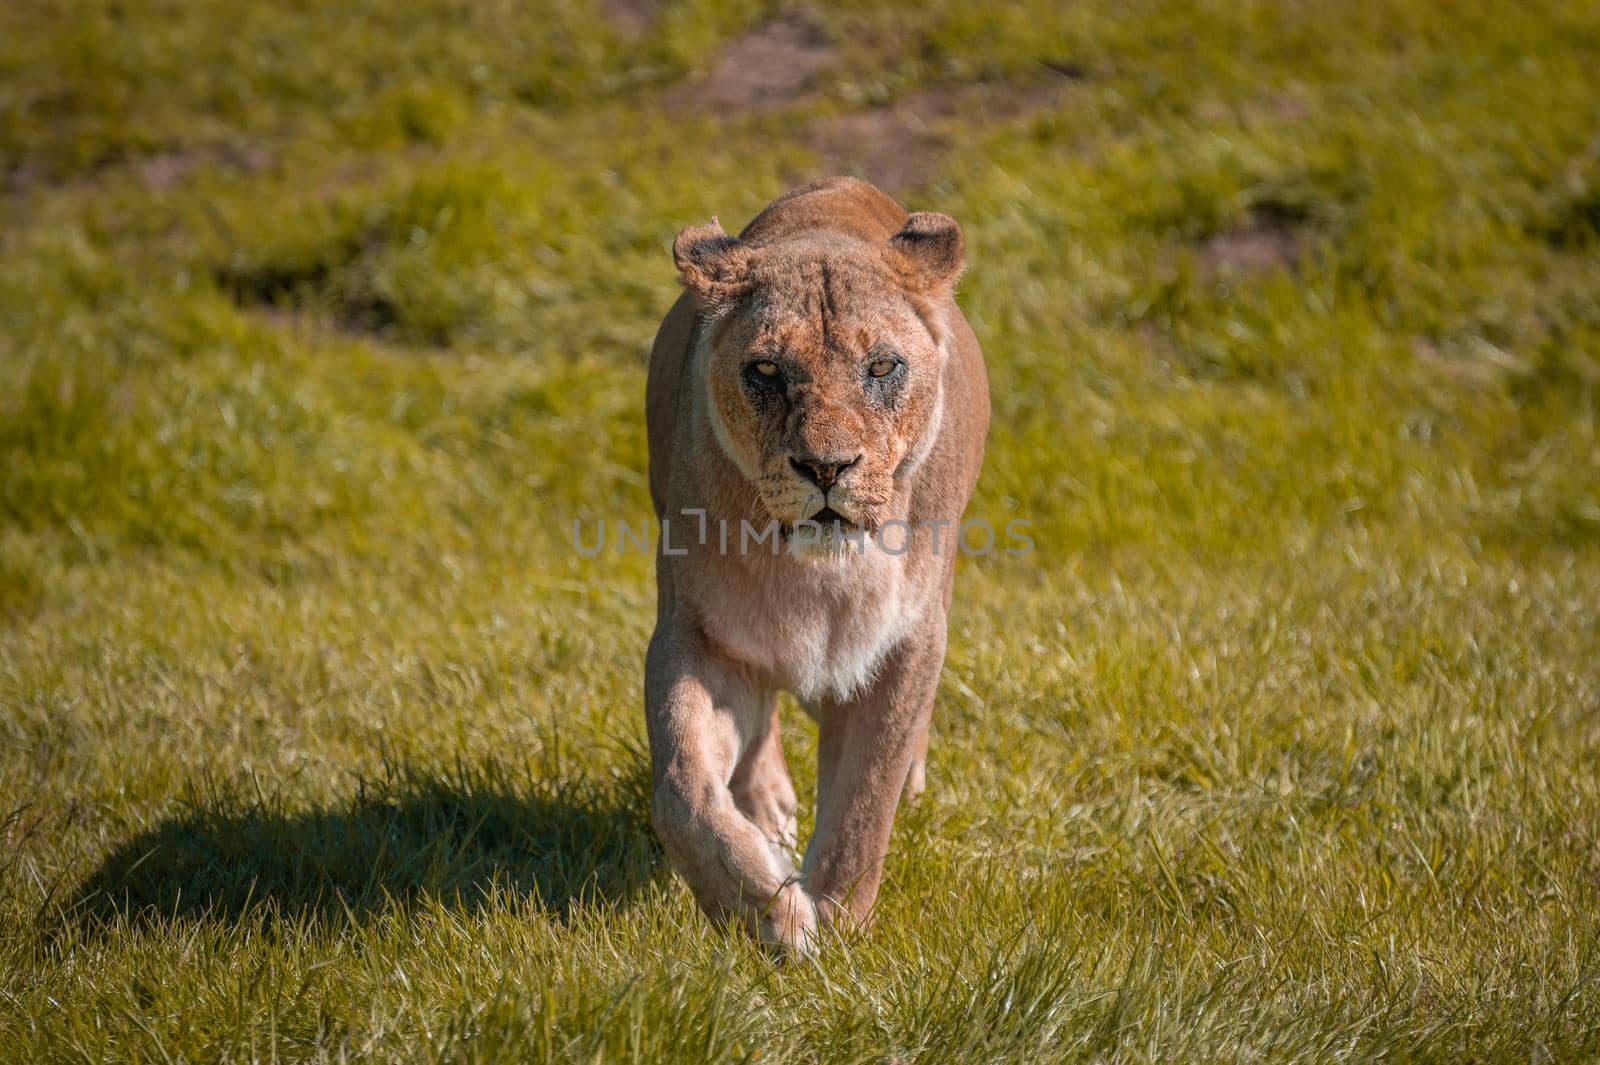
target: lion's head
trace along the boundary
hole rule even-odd
[[[900,234],[876,244],[831,232],[762,246],[728,236],[717,223],[683,230],[674,243],[674,256],[684,284],[710,319],[704,384],[717,439],[737,468],[751,481],[769,515],[787,527],[806,520],[876,531],[896,517],[897,481],[917,467],[936,433],[941,413],[946,305],[964,263],[963,237],[953,218],[932,212],[911,214]]]

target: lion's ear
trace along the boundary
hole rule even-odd
[[[754,284],[750,276],[750,248],[737,239],[726,234],[714,217],[709,225],[688,227],[678,234],[673,243],[673,254],[683,285],[696,296],[704,309],[715,312],[723,310],[751,290]]]
[[[917,212],[911,214],[902,230],[889,240],[889,245],[900,267],[902,279],[911,288],[932,294],[945,294],[951,290],[965,267],[964,240],[960,227],[951,216],[936,212]]]

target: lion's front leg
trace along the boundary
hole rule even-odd
[[[815,899],[820,921],[834,925],[866,923],[880,884],[894,817],[903,789],[912,778],[913,764],[925,756],[927,731],[945,648],[945,627],[942,612],[896,650],[874,686],[855,700],[823,703],[819,717],[818,802],[816,824],[801,871],[808,893]]]
[[[670,619],[663,619],[651,641],[646,663],[646,713],[653,767],[652,819],[672,863],[686,881],[703,909],[714,918],[736,918],[770,946],[803,951],[810,946],[817,922],[814,904],[800,885],[792,860],[739,806],[729,785],[744,753],[766,730],[767,702],[738,666],[708,651]]]
[[[797,799],[783,751],[775,694],[768,692],[763,695],[765,709],[761,712],[765,723],[761,733],[752,739],[735,770],[729,786],[737,807],[758,826],[768,838],[793,853],[797,847]]]
[[[917,799],[926,789],[926,761],[929,743],[929,724],[925,722],[921,728],[914,742],[912,761],[909,767],[903,790],[903,798],[908,800]]]

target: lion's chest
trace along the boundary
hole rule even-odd
[[[778,558],[770,565],[724,573],[718,593],[703,598],[700,611],[709,636],[731,656],[767,674],[774,685],[791,691],[808,704],[822,698],[847,699],[872,683],[889,652],[922,616],[921,597],[899,559],[880,553],[870,553],[865,557],[801,562]]]

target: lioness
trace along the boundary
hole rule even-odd
[[[858,179],[832,178],[797,188],[774,201],[735,239],[716,223],[682,230],[672,249],[686,292],[668,313],[655,339],[648,375],[647,412],[651,492],[663,533],[657,545],[658,617],[646,658],[645,703],[653,770],[652,818],[670,859],[713,918],[735,917],[779,951],[806,952],[820,928],[864,922],[876,898],[898,798],[922,791],[932,704],[944,654],[960,517],[978,478],[989,417],[988,385],[981,351],[951,292],[965,265],[962,231],[946,214],[907,211],[882,191]],[[793,691],[819,722],[817,816],[803,862],[796,868],[796,797],[781,747],[775,692]]]

